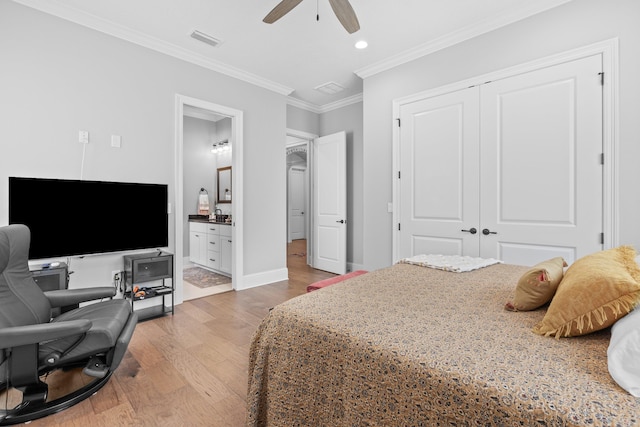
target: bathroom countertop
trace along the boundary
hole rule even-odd
[[[226,222],[222,222],[209,219],[190,218],[188,221],[191,222],[195,222],[212,224],[225,225],[233,225],[230,223]]]

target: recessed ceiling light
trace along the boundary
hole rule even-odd
[[[355,47],[358,49],[365,49],[368,45],[369,44],[365,41],[363,40],[356,42]]]

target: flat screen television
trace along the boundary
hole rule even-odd
[[[66,256],[76,256],[144,249],[154,249],[168,246],[168,186],[163,184],[152,184],[17,177],[9,177],[9,224],[27,224],[31,232],[29,259],[39,259]]]

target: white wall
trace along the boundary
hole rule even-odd
[[[175,111],[175,94],[181,94],[244,111],[244,270],[241,275],[258,275],[286,268],[286,201],[284,192],[272,192],[271,188],[285,188],[285,158],[286,101],[284,96],[267,90],[31,9],[12,2],[2,1],[0,5],[0,81],[2,97],[0,104],[0,225],[7,224],[7,176],[24,176],[161,183],[169,185],[169,199],[175,207],[174,171]],[[111,255],[72,260],[72,287],[88,284],[106,285],[110,278],[110,271],[122,267],[122,256]],[[108,212],[97,212],[88,217],[88,226],[75,232],[90,233],[90,228],[108,220]],[[84,174],[80,176],[83,146],[78,141],[79,129],[90,131],[90,143],[85,147]],[[122,135],[122,149],[110,148],[110,134]],[[170,251],[175,250],[173,214],[170,218]],[[271,220],[264,226],[267,213]],[[63,203],[54,209],[64,209]]]
[[[225,140],[231,141],[232,129],[231,131],[232,121],[230,118],[225,118],[216,122],[216,133],[215,140],[218,142]],[[216,168],[227,167],[232,166],[232,150],[218,153],[214,156],[216,161]],[[217,203],[214,208],[220,209],[222,214],[229,215],[232,213],[232,203]],[[217,189],[217,172],[214,185],[210,194],[215,201]]]
[[[576,0],[540,14],[368,78],[364,82],[364,145],[363,150],[364,226],[363,233],[364,263],[368,270],[388,266],[392,261],[392,214],[387,213],[387,203],[392,201],[392,100],[428,89],[434,88],[615,37],[620,40],[620,57],[619,138],[620,244],[633,244],[640,250],[640,199],[636,196],[640,173],[637,162],[640,157],[640,121],[637,116],[640,111],[640,27],[640,0]]]
[[[215,200],[216,161],[215,155],[211,153],[212,141],[216,134],[216,126],[215,122],[185,116],[183,124],[183,158],[185,166],[183,176],[183,257],[189,257],[189,234],[188,215],[197,213],[197,209],[200,189],[204,188],[208,192],[211,209]]]
[[[320,135],[320,121],[319,114],[303,109],[291,105],[287,105],[286,110],[286,118],[287,128],[295,130],[302,131],[316,135]]]

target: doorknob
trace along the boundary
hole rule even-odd
[[[463,230],[460,231],[464,232],[468,232],[473,235],[477,233],[477,229],[476,228],[472,228],[468,230],[461,229]]]
[[[483,235],[496,234],[498,233],[496,232],[490,231],[490,230],[486,228],[482,230]]]
[[[346,222],[342,219],[338,221],[335,222],[343,224]]]

